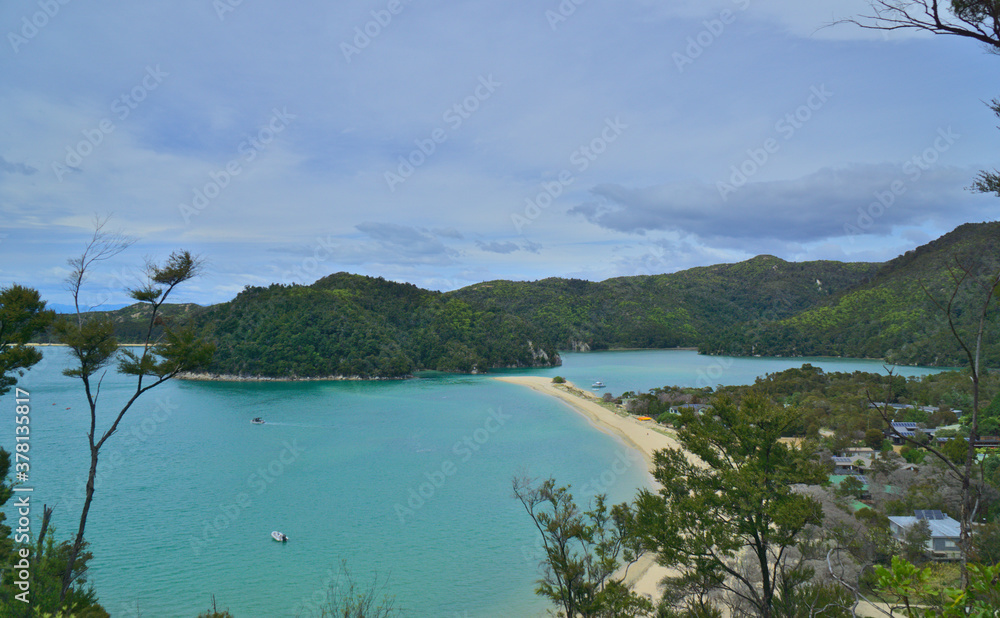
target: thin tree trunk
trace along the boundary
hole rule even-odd
[[[86,498],[82,509],[79,528],[67,562],[67,567],[63,575],[62,588],[60,595],[60,606],[65,602],[65,598],[72,581],[72,575],[76,560],[82,548],[84,541],[84,534],[88,515],[95,491],[95,483],[99,451],[92,443],[91,450],[91,462],[86,490]]]

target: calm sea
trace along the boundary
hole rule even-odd
[[[638,456],[617,439],[597,430],[564,404],[522,388],[478,376],[432,375],[406,381],[305,383],[230,383],[170,382],[141,397],[104,449],[87,534],[93,552],[90,579],[111,616],[192,617],[209,608],[212,597],[237,617],[315,616],[328,588],[344,587],[343,564],[362,588],[377,580],[407,616],[539,616],[549,606],[533,594],[538,565],[537,532],[511,493],[512,476],[555,477],[585,503],[595,492],[607,493],[615,503],[627,500],[650,481]],[[57,539],[69,539],[75,531],[86,475],[88,417],[80,383],[60,375],[68,360],[64,349],[44,348],[45,360],[22,379],[20,386],[31,393],[31,480],[35,527],[45,504],[53,506]],[[704,385],[750,383],[756,376],[809,362],[831,371],[882,370],[879,362],[841,359],[736,359],[700,356],[688,351],[632,351],[564,355],[564,367],[519,373],[562,375],[583,387],[602,379],[606,391],[644,390],[669,384]],[[130,382],[110,371],[101,387],[99,425],[105,428],[130,392]],[[7,430],[0,424],[0,444],[11,451],[14,443],[14,391],[0,399]],[[289,535],[287,545],[271,541],[272,529]],[[933,369],[901,368],[902,375],[930,373]],[[257,415],[267,420],[263,426],[249,423]]]

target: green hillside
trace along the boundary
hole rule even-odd
[[[463,288],[449,295],[480,306],[521,316],[544,329],[561,349],[592,350],[614,348],[698,347],[717,333],[744,323],[785,318],[811,307],[839,292],[862,284],[878,271],[880,264],[824,261],[793,263],[771,256],[759,256],[743,262],[695,268],[671,274],[614,278],[599,283],[554,278],[533,282],[492,281]]]
[[[794,263],[763,255],[738,263],[701,267],[670,274],[613,278],[600,282],[553,278],[533,282],[489,281],[444,294],[380,279],[338,272],[307,286],[248,287],[231,302],[204,308],[193,305],[165,305],[164,322],[193,325],[218,345],[213,373],[269,377],[319,377],[328,376],[397,377],[421,370],[482,371],[496,367],[521,367],[559,363],[557,350],[694,347],[707,354],[782,356],[837,356],[883,358],[896,363],[948,366],[967,364],[943,315],[923,289],[945,303],[954,288],[955,261],[968,265],[979,280],[1000,270],[1000,223],[969,224],[884,264],[825,261]],[[134,343],[147,326],[148,315],[139,305],[92,316],[111,318],[121,341]],[[967,334],[983,297],[983,290],[967,282],[956,298],[954,315]],[[984,340],[984,362],[1000,367],[1000,301],[996,301]]]
[[[793,316],[755,329],[729,329],[706,342],[702,351],[713,353],[754,354],[773,356],[826,355],[883,358],[896,363],[950,366],[966,364],[967,360],[950,332],[945,315],[931,300],[931,296],[945,304],[955,287],[956,264],[961,263],[972,269],[975,278],[981,281],[1000,271],[1000,223],[965,224],[952,232],[886,263],[872,280]],[[972,330],[984,297],[983,288],[970,280],[962,286],[955,300],[956,321],[969,341],[974,341]],[[991,366],[1000,366],[1000,342],[996,336],[1000,322],[1000,303],[994,301],[991,318],[984,337],[984,361]]]
[[[416,287],[375,278],[340,273],[326,277],[309,286],[248,287],[232,301],[211,307],[196,316],[195,325],[217,344],[217,349],[211,373],[261,377],[300,377],[355,376],[365,378],[406,376],[419,369],[469,372],[501,367],[549,366],[561,362],[555,348],[542,331],[519,317],[474,307],[463,301]]]

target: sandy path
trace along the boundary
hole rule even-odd
[[[622,416],[603,406],[595,395],[580,389],[569,382],[562,385],[552,384],[551,378],[534,376],[505,376],[493,378],[501,381],[528,387],[536,391],[559,399],[584,416],[597,428],[607,433],[621,438],[629,445],[642,453],[647,464],[648,471],[652,474],[652,458],[655,451],[667,448],[681,448],[681,444],[654,421],[639,421],[630,416]],[[656,564],[652,556],[647,555],[630,567],[625,582],[636,592],[647,596],[656,602],[660,597],[659,583],[666,575],[676,575],[676,572]],[[689,462],[700,463],[695,456],[689,455]]]

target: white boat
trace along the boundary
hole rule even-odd
[[[271,535],[274,540],[283,543],[288,541],[288,537],[281,532],[277,531],[272,531]]]
[[[260,417],[255,417],[250,421],[254,424],[263,424],[266,422]]]
[[[592,388],[604,388],[606,385],[601,381],[597,381],[592,384]]]

